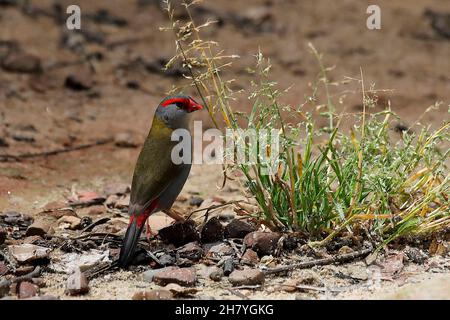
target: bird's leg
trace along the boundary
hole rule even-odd
[[[184,222],[185,220],[185,218],[180,213],[173,209],[166,209],[168,210],[163,210],[163,212],[176,221],[180,221]]]
[[[148,242],[150,243],[151,238],[153,235],[148,218],[146,221],[146,237]]]

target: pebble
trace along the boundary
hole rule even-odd
[[[93,81],[91,76],[87,73],[83,72],[79,72],[77,73],[68,75],[65,81],[65,85],[66,87],[76,91],[86,90],[91,89],[93,85]]]
[[[143,291],[137,292],[133,295],[132,300],[169,300],[173,299],[173,295],[171,291],[162,289],[157,289],[155,290],[147,291]]]
[[[256,265],[259,261],[258,255],[257,254],[254,250],[250,249],[247,249],[243,255],[241,259],[241,263],[246,264],[252,266]]]
[[[231,273],[229,277],[229,279],[230,283],[234,286],[253,285],[260,285],[264,283],[265,279],[264,273],[262,271],[254,269],[248,269],[244,270],[236,270]]]
[[[190,220],[184,222],[177,222],[167,227],[161,229],[158,233],[161,239],[166,242],[174,245],[178,247],[190,242],[199,241],[199,235],[196,228],[194,221]]]
[[[209,278],[212,280],[217,282],[221,280],[224,275],[223,269],[222,269],[218,267],[214,266],[215,267],[211,267],[211,268],[209,271]]]
[[[73,296],[76,295],[80,295],[87,294],[89,291],[89,282],[85,274],[83,273],[78,269],[68,277],[66,284],[66,294]]]
[[[111,183],[113,184],[109,184],[105,187],[104,192],[107,197],[111,195],[123,195],[130,192],[130,187],[128,184],[122,183]]]
[[[20,299],[24,299],[33,297],[38,295],[39,291],[39,287],[36,285],[32,283],[28,282],[21,282],[19,288],[18,296]]]
[[[348,254],[354,252],[354,250],[348,246],[342,246],[338,251],[339,254]]]
[[[207,255],[214,258],[223,258],[221,257],[232,255],[234,252],[233,248],[229,245],[225,243],[221,243],[214,245],[209,248]]]
[[[264,232],[256,231],[250,233],[246,235],[244,239],[244,243],[247,247],[252,249],[260,255],[269,255],[273,254],[277,246],[279,238],[280,240],[281,235],[277,233],[271,232]]]
[[[171,267],[171,270],[166,270],[156,273],[153,277],[153,281],[160,286],[164,286],[170,283],[175,283],[184,286],[194,286],[197,280],[196,271],[192,268],[185,268]]]
[[[405,251],[407,258],[411,261],[418,264],[423,264],[428,258],[428,256],[421,250],[417,248],[412,247],[408,247]]]
[[[200,236],[202,244],[203,243],[208,243],[215,242],[223,240],[224,236],[224,228],[221,223],[217,217],[213,217],[206,222],[201,231],[201,236]]]
[[[35,260],[40,259],[47,258],[49,253],[51,249],[44,247],[31,244],[23,244],[21,245],[12,245],[8,247],[11,254],[19,263],[26,263]]]
[[[37,221],[35,221],[27,228],[25,236],[42,236],[46,235],[49,231],[50,227],[50,224],[45,221],[41,220]]]
[[[172,270],[177,267],[170,266],[168,267],[157,269],[153,269],[146,271],[142,274],[143,280],[147,282],[152,282],[155,274],[160,273],[158,272],[163,272],[167,271]]]
[[[12,72],[23,73],[39,73],[42,69],[41,62],[40,58],[34,55],[22,52],[14,52],[9,54],[6,58],[3,59],[2,66],[4,70]]]
[[[247,221],[240,219],[234,219],[226,226],[225,231],[225,236],[228,238],[236,238],[241,239],[251,232],[252,232],[256,231],[256,227],[251,223]]]
[[[68,229],[75,230],[80,228],[81,226],[81,219],[77,217],[73,216],[64,216],[59,219],[58,220],[58,224],[60,228],[64,229]]]
[[[203,255],[203,249],[199,246],[197,242],[191,242],[181,247],[177,252],[179,256],[179,257],[188,259],[194,261],[198,261]]]
[[[137,142],[131,133],[127,132],[123,132],[116,134],[114,138],[115,145],[118,147],[125,148],[134,148],[138,146],[138,144]]]
[[[204,199],[200,197],[195,197],[195,196],[191,198],[189,202],[189,205],[193,206],[197,206],[198,207],[203,203]]]
[[[88,212],[88,215],[94,216],[98,215],[102,215],[102,214],[106,213],[106,208],[104,206],[100,205],[95,205],[90,208]]]
[[[158,258],[158,259],[162,266],[165,266],[163,267],[174,265],[176,262],[176,258],[173,256],[169,254],[163,254],[162,256]]]
[[[234,262],[232,257],[226,259],[223,264],[223,271],[225,276],[228,276],[233,272],[234,268]]]
[[[9,271],[8,268],[3,261],[0,261],[0,276],[3,276],[4,275]]]

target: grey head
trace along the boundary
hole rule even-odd
[[[203,109],[203,106],[198,103],[193,99],[186,95],[181,94],[177,95],[168,96],[162,100],[157,109],[155,115],[157,117],[165,123],[170,129],[188,128],[189,123],[189,119],[188,115],[194,111]]]

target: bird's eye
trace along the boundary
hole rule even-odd
[[[182,109],[184,105],[183,104],[182,102],[176,102],[176,106],[181,109]]]

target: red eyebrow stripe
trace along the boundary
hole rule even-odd
[[[166,107],[168,105],[175,104],[179,102],[180,103],[182,103],[186,105],[189,105],[189,100],[185,98],[172,98],[163,102],[161,106]]]

